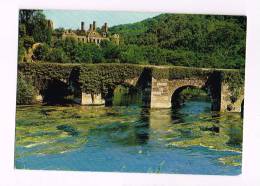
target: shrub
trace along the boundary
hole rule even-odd
[[[47,44],[42,44],[38,46],[33,52],[33,58],[36,60],[46,60],[49,52],[49,48]]]
[[[25,36],[21,39],[23,39],[23,44],[24,46],[27,50],[32,47],[33,44],[35,43],[33,37],[29,36]]]
[[[22,104],[31,104],[35,102],[36,91],[32,83],[32,80],[31,80],[25,77],[22,73],[18,73],[17,84],[17,104],[21,105]]]
[[[64,63],[68,63],[69,59],[68,57],[62,48],[54,48],[49,51],[51,52],[48,52],[47,60],[53,62]]]
[[[24,46],[23,47],[23,43],[19,41],[18,48],[18,60],[19,62],[23,62],[26,54],[26,50]]]

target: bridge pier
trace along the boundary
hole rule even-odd
[[[168,79],[162,79],[158,80],[154,78],[152,78],[151,96],[150,107],[151,108],[171,108],[171,96],[169,90],[169,83]]]
[[[77,99],[75,99],[75,103],[76,102],[82,105],[103,105],[105,104],[105,100],[102,98],[101,93],[97,94],[93,94],[82,92],[81,95],[81,97]]]
[[[223,112],[241,112],[242,110],[242,103],[244,99],[243,89],[240,90],[238,95],[237,98],[232,98],[232,93],[229,89],[228,85],[226,84],[222,84],[221,87],[221,99],[220,106],[221,104],[220,111]]]

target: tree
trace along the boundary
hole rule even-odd
[[[23,45],[26,49],[27,50],[32,47],[32,46],[35,42],[33,38],[34,37],[28,36],[27,35],[25,36],[20,40],[23,40]]]
[[[48,55],[46,57],[47,60],[51,62],[63,63],[67,63],[69,62],[69,58],[68,57],[62,48],[52,48],[48,53]]]
[[[95,44],[93,43],[86,43],[88,44],[84,44],[84,50],[86,50],[90,51],[92,59],[92,62],[95,63],[101,63],[105,61],[103,52],[101,48]]]
[[[32,24],[32,35],[35,41],[38,42],[50,44],[51,42],[52,32],[51,28],[48,27],[48,23],[46,19],[45,18],[44,14],[43,14],[39,12],[33,17]]]
[[[75,63],[92,63],[92,56],[90,50],[84,50],[84,44],[78,44],[75,48],[74,52],[74,56],[72,56],[72,61]]]
[[[26,54],[26,50],[23,45],[23,40],[19,40],[18,45],[18,62],[23,62]]]
[[[47,44],[42,44],[38,46],[33,52],[33,59],[38,60],[46,60],[47,58],[48,55],[49,57],[49,48]]]
[[[124,49],[121,50],[120,57],[120,61],[123,63],[142,64],[144,64],[148,61],[146,60],[145,60],[143,52],[140,47],[139,47],[136,45],[127,45],[129,46],[125,46]]]
[[[105,40],[106,41],[102,41],[100,45],[104,55],[104,58],[110,60],[115,61],[113,60],[118,60],[120,56],[120,50],[119,46],[115,44],[112,42]]]
[[[42,10],[20,10],[19,15],[19,24],[21,25],[25,25],[21,27],[25,27],[25,32],[28,36],[32,36],[36,43],[37,42],[47,43],[49,44],[51,43],[52,29],[48,27],[48,23],[46,19],[44,14],[43,14]],[[24,28],[21,28],[22,33],[24,33]]]
[[[22,37],[26,35],[26,25],[21,23],[20,25],[19,23],[19,37]]]
[[[245,50],[246,28],[246,17],[242,16],[230,16],[208,15],[161,14],[158,16],[135,23],[131,24],[121,25],[110,28],[111,32],[116,33],[120,35],[120,39],[123,38],[125,45],[137,45],[141,50],[145,50],[145,57],[151,64],[175,64],[187,66],[226,68],[243,68],[245,64]]]

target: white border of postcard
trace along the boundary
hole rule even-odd
[[[1,118],[0,127],[0,186],[18,185],[21,186],[45,186],[49,185],[62,186],[78,186],[82,185],[87,186],[92,186],[96,185],[105,186],[109,185],[116,186],[135,186],[139,185],[164,186],[172,185],[177,186],[243,186],[241,185],[255,186],[260,185],[260,144],[260,81],[260,4],[259,0],[152,0],[48,0],[11,0],[1,2],[0,11],[0,30],[0,58],[1,62],[0,75],[1,86],[0,97],[0,113]],[[16,96],[16,79],[18,34],[18,12],[19,8],[56,9],[111,10],[153,12],[190,13],[220,14],[237,15],[247,15],[248,22],[247,39],[246,70],[245,99],[244,135],[243,144],[243,157],[242,174],[238,176],[210,176],[169,174],[105,173],[62,171],[41,171],[15,170],[14,165],[15,118]]]

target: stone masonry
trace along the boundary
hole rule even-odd
[[[237,99],[232,101],[231,98],[231,93],[227,84],[223,84],[221,87],[221,111],[228,112],[241,112],[242,105],[243,99],[244,101],[244,95],[243,90],[244,89],[240,90],[240,94],[238,98]]]
[[[151,108],[170,108],[172,105],[172,96],[175,91],[180,88],[185,87],[191,86],[201,88],[205,85],[205,80],[195,79],[185,79],[177,80],[179,79],[173,80],[164,79],[158,80],[152,78],[152,82],[151,101]]]
[[[173,94],[178,93],[178,91],[181,92],[181,90],[187,87],[191,87],[202,88],[208,86],[207,83],[207,79],[173,79],[175,80],[162,79],[158,80],[152,77],[151,98],[150,107],[153,108],[171,108],[172,106],[172,102],[174,102],[175,101],[171,99],[174,99]],[[224,112],[241,112],[241,108],[244,97],[243,90],[244,89],[240,90],[239,97],[234,101],[231,100],[232,94],[228,88],[228,85],[224,84],[223,84],[219,93],[217,93],[211,94],[212,104],[216,104],[211,107],[214,108],[219,108],[218,112],[219,111]],[[220,107],[216,106],[220,104]]]
[[[153,78],[152,79],[151,97],[151,101],[150,106],[152,108],[170,108],[171,106],[171,97],[169,87],[169,83],[168,79],[165,79],[157,80]]]
[[[105,100],[101,97],[101,94],[89,94],[82,92],[80,103],[82,105],[103,105],[105,104]]]

